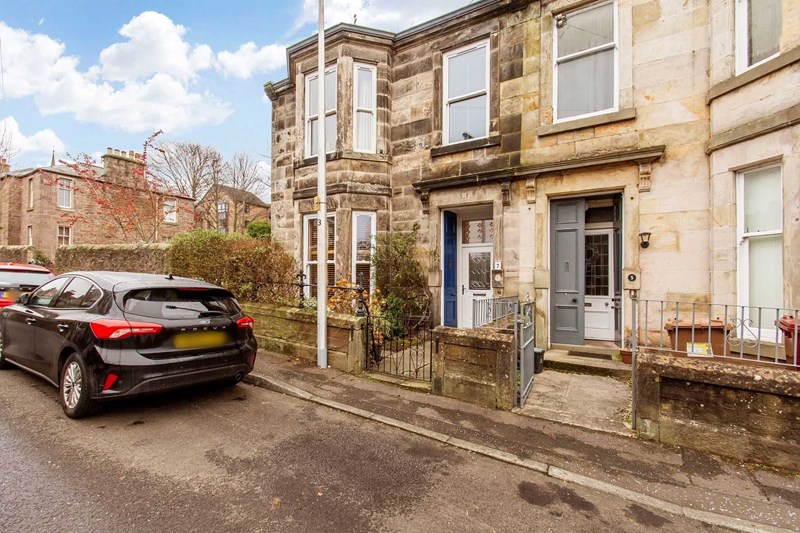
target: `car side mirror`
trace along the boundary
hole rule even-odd
[[[30,300],[30,295],[28,294],[21,294],[17,300],[17,303],[19,303],[23,305],[28,305],[28,304]]]

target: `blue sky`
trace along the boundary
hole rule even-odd
[[[315,33],[317,0],[237,1],[72,1],[3,0],[0,22],[3,73],[0,97],[0,131],[12,138],[16,154],[12,162],[14,168],[48,164],[54,148],[58,159],[84,152],[94,156],[104,152],[106,147],[140,151],[144,140],[155,130],[164,129],[161,140],[187,140],[215,146],[227,157],[238,151],[266,159],[269,153],[270,105],[262,90],[263,82],[286,78],[285,47]],[[326,0],[326,26],[352,20],[355,13],[360,24],[395,32],[468,4],[470,0]]]

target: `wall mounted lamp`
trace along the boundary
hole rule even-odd
[[[640,234],[639,232],[640,247],[643,248],[648,248],[650,244],[650,240],[651,234],[650,232],[641,232]]]

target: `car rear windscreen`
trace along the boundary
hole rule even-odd
[[[38,287],[53,278],[52,274],[41,272],[9,271],[0,270],[0,286],[5,287],[16,286],[14,287],[23,286]]]
[[[216,289],[192,289],[157,288],[134,290],[125,295],[123,310],[126,314],[131,314],[150,318],[171,319],[186,319],[219,316],[228,316],[237,314],[240,310],[233,296],[227,291]]]

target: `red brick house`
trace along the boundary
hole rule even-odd
[[[89,192],[85,177],[71,167],[53,163],[49,166],[12,170],[4,160],[0,165],[0,245],[29,245],[53,260],[58,246],[77,244],[104,244],[129,243],[143,240],[111,223],[110,210],[125,208],[112,205],[103,206]],[[100,185],[113,184],[119,189],[128,191],[127,198],[144,198],[147,194],[144,190],[142,172],[144,165],[141,154],[109,149],[102,157],[102,166],[91,166],[95,182]],[[167,241],[177,233],[194,229],[195,218],[192,198],[166,193],[157,193],[158,213],[150,216],[150,225],[156,228],[153,241],[160,242]]]
[[[270,206],[253,193],[247,190],[223,185],[216,185],[211,187],[198,203],[196,209],[199,225],[205,229],[217,229],[225,233],[244,233],[251,222],[260,220],[270,222]]]

